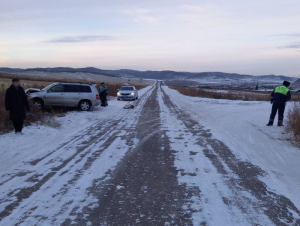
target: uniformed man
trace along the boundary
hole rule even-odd
[[[270,117],[269,124],[268,122],[267,126],[273,126],[274,120],[277,113],[278,110],[278,126],[283,126],[284,113],[286,104],[286,102],[290,100],[291,98],[291,94],[289,89],[288,88],[290,84],[290,82],[286,81],[284,81],[282,86],[279,86],[274,89],[271,95],[271,97],[272,111]]]
[[[100,94],[101,106],[105,107],[108,106],[107,99],[108,88],[107,87],[104,82],[102,82],[100,88],[99,92]]]

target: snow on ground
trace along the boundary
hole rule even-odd
[[[271,105],[267,102],[252,102],[225,100],[219,100],[185,96],[176,91],[163,85],[163,90],[167,93],[175,104],[190,114],[193,119],[198,121],[208,129],[210,129],[215,138],[222,141],[231,149],[234,154],[242,160],[251,162],[253,164],[258,166],[268,174],[260,180],[265,182],[269,189],[273,190],[283,195],[292,200],[296,207],[300,209],[300,198],[299,194],[300,186],[300,176],[299,172],[300,166],[300,150],[292,146],[289,142],[285,140],[286,135],[284,129],[276,126],[272,127],[266,127],[271,110]],[[288,108],[291,104],[292,103],[288,103]]]
[[[223,200],[223,197],[228,197],[233,196],[233,192],[225,185],[221,175],[209,160],[208,162],[204,152],[204,147],[200,146],[196,136],[190,131],[186,127],[177,117],[177,115],[173,114],[164,103],[160,88],[158,94],[158,99],[161,110],[162,127],[166,129],[166,134],[170,140],[171,149],[177,152],[175,161],[175,165],[178,171],[178,179],[180,184],[187,184],[188,187],[192,188],[196,185],[200,190],[201,196],[193,196],[191,200],[193,212],[193,225],[201,225],[205,222],[209,222],[209,225],[226,225],[237,226],[242,224],[244,226],[250,225],[246,218],[245,214],[235,206],[231,206],[230,210]],[[262,222],[270,222],[263,216],[255,216],[260,217]],[[188,209],[188,206],[183,207]]]
[[[17,223],[21,225],[60,225],[75,211],[80,212],[82,207],[95,205],[94,198],[86,193],[96,178],[106,177],[106,172],[113,169],[131,147],[137,144],[137,140],[133,140],[133,144],[128,144],[124,136],[129,127],[137,123],[136,119],[141,111],[143,103],[135,109],[134,117],[128,114],[128,110],[122,109],[128,102],[115,100],[109,101],[108,108],[95,107],[89,112],[72,111],[68,113],[63,117],[58,117],[54,120],[60,123],[60,127],[54,128],[48,126],[36,125],[25,127],[23,135],[18,135],[13,132],[0,136],[1,151],[0,170],[0,198],[1,202],[0,213],[10,205],[20,202],[19,207],[1,221],[0,225],[13,225]],[[108,122],[116,119],[121,119],[116,128],[106,128]],[[152,87],[147,87],[139,91],[139,97],[148,95],[147,91]],[[26,199],[26,193],[35,187],[39,189]],[[104,133],[104,139],[98,140],[99,133]],[[93,160],[88,171],[84,170],[91,160]],[[103,123],[103,128],[99,127],[99,122]],[[112,141],[108,140],[112,137],[116,138]],[[50,191],[49,186],[55,184]],[[115,129],[119,129],[117,135]],[[94,159],[94,155],[100,155]]]
[[[55,119],[60,125],[58,128],[53,128],[46,125],[40,125],[36,124],[23,128],[23,135],[17,135],[13,132],[6,134],[0,136],[1,151],[0,172],[10,171],[9,166],[13,166],[15,162],[26,162],[31,159],[44,155],[47,150],[50,150],[61,145],[67,140],[68,140],[80,131],[90,127],[101,119],[101,120],[113,118],[122,113],[129,112],[122,108],[130,102],[126,101],[118,101],[114,99],[109,102],[109,106],[105,108],[99,106],[93,107],[91,111],[88,112],[72,111],[68,113],[63,117],[56,117]],[[150,86],[138,91],[140,97],[148,91],[152,86]]]

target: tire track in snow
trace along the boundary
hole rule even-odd
[[[93,208],[86,207],[73,223],[77,225],[182,225],[192,225],[191,217],[191,213],[182,208],[186,200],[192,195],[189,190],[186,190],[184,185],[179,185],[177,179],[177,171],[174,166],[174,154],[169,147],[169,141],[163,130],[161,130],[160,115],[160,111],[156,96],[157,96],[157,86],[145,105],[139,119],[136,130],[139,142],[119,163],[115,170],[109,173],[110,179],[103,183],[103,181],[95,181],[93,186],[90,189],[91,193],[98,199],[98,206]],[[71,225],[70,220],[63,225]],[[88,217],[83,217],[88,214]]]
[[[199,125],[199,123],[191,119],[185,112],[178,108],[176,104],[172,102],[169,96],[162,90],[164,102],[175,115],[182,121],[186,128],[198,138],[199,145],[204,147],[203,152],[205,155],[212,163],[221,175],[223,175],[223,179],[227,185],[232,191],[234,195],[231,199],[224,198],[224,202],[229,206],[234,205],[238,206],[247,217],[249,222],[253,225],[278,225],[283,226],[296,225],[300,225],[300,211],[295,206],[292,201],[282,195],[275,193],[262,182],[259,178],[264,176],[264,171],[249,162],[242,161],[236,157],[226,145],[220,141],[213,138],[212,134]],[[266,215],[273,223],[265,223],[258,218],[263,214]]]
[[[54,181],[67,174],[72,174],[73,178],[65,181],[66,182],[57,194],[53,194],[53,197],[61,196],[61,201],[63,201],[63,195],[67,193],[68,189],[73,186],[82,175],[91,167],[94,162],[102,153],[106,149],[116,140],[120,137],[117,133],[121,133],[123,131],[128,132],[128,124],[133,125],[136,123],[135,116],[136,118],[141,110],[141,106],[134,110],[132,110],[135,117],[133,117],[128,114],[122,114],[116,119],[104,124],[101,122],[84,130],[83,134],[76,136],[59,147],[59,149],[53,151],[41,158],[29,163],[35,167],[34,172],[39,172],[25,177],[20,176],[20,180],[23,180],[32,185],[22,187],[22,183],[20,183],[19,187],[8,193],[8,197],[4,200],[1,200],[1,205],[8,203],[8,199],[11,198],[11,202],[5,206],[4,210],[0,214],[0,221],[12,214],[16,208],[20,212],[20,205],[23,204],[22,209],[30,209],[31,214],[25,211],[22,214],[18,213],[17,218],[25,220],[27,218],[23,216],[32,215],[37,207],[25,207],[30,206],[23,203],[24,199],[30,199],[33,194],[41,192],[42,187],[48,186],[45,190],[50,191]],[[69,149],[76,149],[75,153],[65,159],[58,159],[53,162],[56,157],[55,154]],[[141,97],[140,101],[141,105],[145,102],[152,90],[151,88]],[[37,218],[47,218],[44,216],[37,216]],[[95,149],[96,145],[101,146],[101,148]],[[80,165],[81,161],[85,161],[84,165]],[[100,127],[100,132],[95,132],[95,130],[99,130]],[[88,135],[89,139],[85,139]],[[101,125],[103,129],[99,126]]]

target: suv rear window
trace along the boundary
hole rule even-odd
[[[64,85],[65,87],[65,92],[81,93],[91,93],[91,88],[89,86],[77,85]]]

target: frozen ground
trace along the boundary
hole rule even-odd
[[[292,146],[286,139],[285,129],[277,126],[271,127],[266,127],[271,111],[271,104],[265,102],[221,100],[183,96],[176,91],[164,86],[166,92],[177,105],[188,113],[197,121],[211,131],[214,137],[224,142],[234,153],[237,157],[250,162],[258,166],[268,174],[262,179],[276,190],[293,200],[300,210],[300,197],[299,193],[300,187],[300,175],[298,172],[300,165],[300,150]],[[286,113],[291,105],[293,103],[288,103]]]
[[[284,131],[276,127],[269,128],[265,126],[268,120],[271,106],[264,102],[248,102],[207,99],[183,96],[176,91],[158,83],[140,91],[140,99],[136,108],[126,110],[122,108],[128,102],[110,101],[108,108],[96,108],[89,112],[70,112],[64,117],[55,119],[62,125],[58,128],[54,128],[34,125],[24,129],[24,135],[7,134],[0,137],[1,150],[0,171],[0,225],[114,225],[205,225],[214,226],[249,225],[262,226],[285,225],[289,226],[300,225],[300,201],[298,193],[300,187],[299,168],[300,152],[286,141]]]

